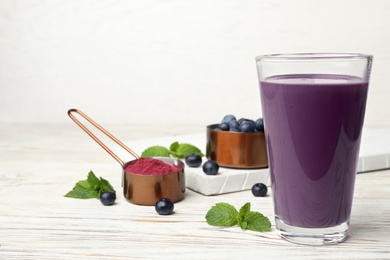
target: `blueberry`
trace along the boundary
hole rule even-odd
[[[229,123],[229,128],[231,132],[232,130],[233,129],[238,129],[239,125],[238,121],[234,119],[235,120],[231,120]]]
[[[254,132],[255,130],[255,124],[250,121],[245,121],[243,122],[239,125],[238,131],[239,130],[241,132]]]
[[[172,201],[170,199],[166,198],[161,198],[163,199],[158,200],[155,205],[155,209],[158,214],[163,215],[168,215],[172,214],[174,209],[174,205]]]
[[[116,193],[111,191],[105,191],[107,192],[102,192],[100,196],[100,200],[103,205],[108,206],[113,205],[116,199]]]
[[[235,120],[236,120],[236,117],[234,115],[230,114],[225,116],[224,117],[221,122],[222,123],[228,123],[228,125],[230,121]]]
[[[264,132],[264,123],[262,118],[260,118],[256,120],[255,123],[255,129],[258,131]]]
[[[262,183],[257,183],[253,185],[251,190],[253,195],[256,197],[263,197],[267,195],[267,193],[268,189],[266,185]]]
[[[200,155],[198,154],[192,153],[194,154],[190,154],[185,157],[185,163],[190,167],[199,167],[202,163],[202,159]]]
[[[216,175],[218,173],[219,169],[219,164],[214,161],[209,160],[205,162],[202,167],[204,173],[208,175]]]
[[[238,122],[240,125],[245,122],[250,122],[254,124],[256,122],[254,120],[245,118],[240,118],[238,121]]]
[[[229,131],[229,127],[230,128],[228,123],[223,123],[219,124],[218,128],[223,131]]]

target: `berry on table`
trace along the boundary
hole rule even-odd
[[[158,214],[163,215],[168,215],[172,214],[174,209],[174,205],[172,201],[170,199],[166,198],[161,198],[163,199],[158,200],[155,205],[155,209]]]
[[[190,167],[199,167],[202,163],[202,159],[200,155],[195,153],[194,153],[187,155],[185,158],[185,163]]]
[[[267,195],[268,189],[266,185],[262,183],[257,183],[253,185],[251,190],[253,195],[256,197],[263,197]]]
[[[205,162],[202,167],[204,173],[208,175],[215,175],[217,174],[219,170],[219,166],[217,162],[210,160],[209,160]]]
[[[107,192],[102,192],[100,196],[100,200],[103,205],[108,206],[113,205],[115,203],[116,197],[116,193],[111,191],[105,191]]]

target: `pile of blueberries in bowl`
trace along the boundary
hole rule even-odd
[[[235,132],[243,132],[247,133],[254,132],[264,132],[264,123],[262,118],[259,118],[256,120],[249,119],[243,118],[238,119],[233,115],[230,114],[225,116],[224,117],[219,125],[214,129],[217,130]]]

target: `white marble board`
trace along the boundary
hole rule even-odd
[[[251,189],[252,185],[258,182],[268,183],[269,179],[269,172],[267,168],[263,169],[236,169],[220,167],[219,173],[215,176],[209,176],[203,173],[201,167],[195,168],[185,167],[186,181],[186,187],[204,195],[215,195]],[[364,129],[358,166],[358,173],[377,170],[390,168],[390,128],[383,128],[379,129]],[[169,147],[171,143],[177,141],[180,143],[190,143],[199,147],[205,154],[206,138],[206,133],[200,133],[187,135],[169,136],[145,139],[127,141],[123,142],[138,154],[141,154],[144,149],[154,145],[159,145]],[[133,159],[126,151],[122,150],[115,151],[124,161]],[[203,157],[203,162],[207,159]]]

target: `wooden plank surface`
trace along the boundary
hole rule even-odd
[[[185,200],[175,204],[175,214],[167,216],[159,216],[152,207],[138,206],[128,203],[121,194],[121,166],[76,126],[1,125],[0,133],[0,259],[180,259],[327,259],[390,259],[390,188],[390,171],[386,170],[359,174],[357,178],[349,239],[340,245],[315,247],[294,245],[279,238],[274,228],[271,194],[264,198],[255,198],[249,191],[245,191],[214,196],[204,196],[187,189]],[[253,209],[261,212],[270,218],[273,226],[270,232],[262,233],[243,231],[238,228],[216,228],[207,225],[204,217],[208,209],[216,203],[224,201],[238,207],[250,201]],[[62,197],[77,181],[85,178],[89,170],[93,170],[98,175],[109,180],[117,191],[118,198],[116,204],[110,207],[102,206],[98,200],[80,200]],[[136,138],[144,138],[151,134],[149,131],[123,126],[112,128],[119,138],[124,134],[130,134]],[[189,130],[182,128],[183,133]]]

